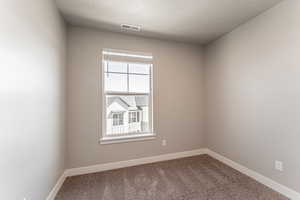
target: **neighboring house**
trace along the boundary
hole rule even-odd
[[[107,134],[116,135],[127,133],[148,132],[149,123],[148,110],[148,96],[110,96],[107,100]]]

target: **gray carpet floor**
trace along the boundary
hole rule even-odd
[[[206,155],[192,157],[131,167],[91,174],[76,176],[67,178],[57,196],[55,200],[287,200],[289,199],[220,162]]]

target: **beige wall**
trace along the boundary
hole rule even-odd
[[[197,149],[203,146],[202,117],[202,50],[200,47],[181,43],[170,42],[99,31],[85,28],[70,27],[68,33],[68,73],[67,93],[68,98],[67,102],[68,106],[67,110],[68,154],[68,167],[70,168],[110,162],[137,158],[175,152]],[[99,140],[101,127],[101,106],[102,101],[100,91],[100,82],[101,52],[103,48],[109,48],[153,53],[154,57],[154,127],[158,137],[154,140],[117,144],[103,145],[99,144]],[[164,137],[167,141],[167,146],[163,147],[160,143]]]
[[[64,97],[64,59],[65,33],[63,24],[51,0],[29,0],[25,1],[13,0],[1,0],[0,15],[0,135],[0,199],[7,200],[21,200],[25,197],[29,200],[42,200],[46,198],[64,169],[64,152],[65,152],[63,123]]]
[[[300,65],[300,0],[287,0],[245,24],[207,47],[206,68],[206,87],[207,113],[206,142],[209,148],[274,180],[300,192],[300,144]],[[284,172],[279,172],[274,170],[274,160],[284,161]]]

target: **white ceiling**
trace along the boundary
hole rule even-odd
[[[193,42],[203,44],[213,40],[230,31],[236,27],[281,1],[282,0],[56,0],[58,6],[63,15],[68,22],[74,25],[89,26],[116,32],[122,32],[119,25],[123,23],[128,24],[139,25],[143,28],[140,33],[125,32],[131,34],[136,34],[150,37],[180,41]]]

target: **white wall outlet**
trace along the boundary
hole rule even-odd
[[[162,141],[162,146],[166,146],[167,144],[167,142],[164,138]]]
[[[275,169],[279,171],[283,171],[283,163],[281,161],[277,161],[276,159],[275,164]]]

